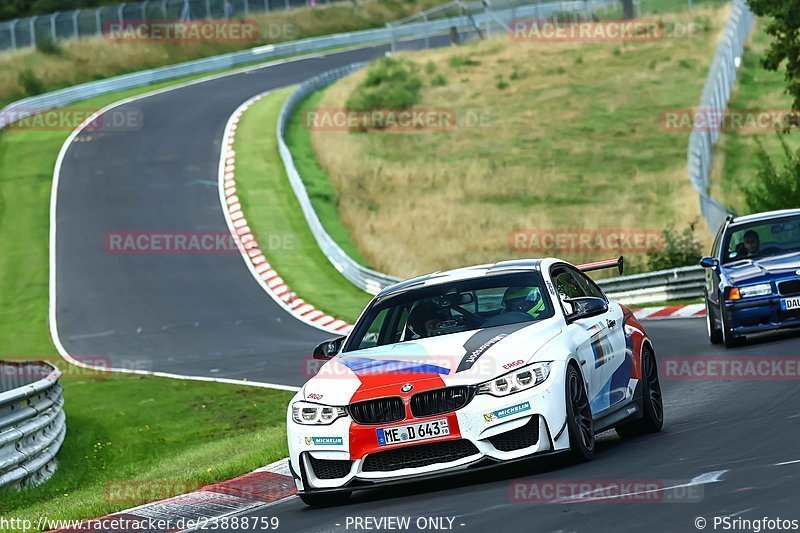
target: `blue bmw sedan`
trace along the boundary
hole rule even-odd
[[[712,344],[723,343],[727,347],[737,346],[747,335],[800,326],[800,208],[738,217],[728,217],[716,235],[710,256],[701,259],[701,265],[706,268],[705,298],[709,339]]]

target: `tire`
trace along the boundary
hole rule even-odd
[[[595,438],[593,420],[590,406],[582,377],[577,369],[569,364],[566,374],[566,410],[571,454],[578,462],[584,462],[592,459],[595,451]]]
[[[715,345],[720,344],[723,340],[722,331],[716,325],[715,316],[713,315],[713,311],[709,303],[708,299],[705,300],[707,329],[710,343]]]
[[[726,316],[721,306],[720,311],[721,322],[722,328],[721,327],[722,342],[726,348],[733,348],[738,346],[742,344],[742,339],[734,334],[731,330],[728,323],[727,324]]]
[[[656,358],[651,348],[645,346],[642,351],[642,418],[616,427],[616,431],[620,437],[629,438],[651,433],[659,432],[663,426],[663,402]]]
[[[351,492],[345,491],[346,492],[322,493],[315,493],[313,492],[297,493],[300,498],[306,505],[316,507],[324,507],[340,505],[347,503],[351,496]]]

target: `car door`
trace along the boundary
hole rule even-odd
[[[588,394],[594,417],[600,416],[611,408],[628,399],[627,388],[628,380],[613,376],[618,369],[624,370],[623,366],[626,361],[626,348],[622,310],[618,304],[612,304],[607,312],[601,315],[572,321],[567,329],[582,368]],[[568,265],[556,265],[550,273],[565,315],[569,315],[572,311],[568,298],[591,296],[606,298],[599,289],[581,273]],[[613,387],[624,382],[624,386]]]
[[[711,307],[719,305],[720,299],[719,288],[720,284],[719,267],[715,268],[705,268],[705,275],[706,279],[705,284],[705,288],[709,303]],[[724,225],[719,229],[712,246],[711,257],[716,258],[721,264],[722,260],[721,247],[721,243],[726,225]]]

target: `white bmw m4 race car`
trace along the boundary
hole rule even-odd
[[[354,490],[416,480],[558,452],[570,452],[579,460],[589,460],[595,452],[595,434],[613,427],[623,438],[662,429],[663,409],[654,348],[641,324],[626,307],[607,299],[602,290],[583,272],[604,268],[622,268],[622,258],[577,267],[553,258],[503,262],[426,275],[396,284],[380,292],[368,305],[348,335],[318,345],[313,358],[328,360],[291,401],[286,418],[291,470],[302,500],[310,505],[344,502]]]

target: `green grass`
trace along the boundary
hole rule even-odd
[[[60,468],[47,484],[21,492],[0,494],[0,515],[10,517],[91,518],[136,504],[106,502],[103,494],[107,482],[115,480],[158,480],[189,484],[201,484],[234,477],[286,455],[283,416],[291,393],[250,387],[121,375],[93,379],[68,367],[63,381],[68,433],[59,456]],[[48,331],[48,268],[49,206],[52,174],[58,151],[71,131],[0,131],[0,293],[4,299],[0,311],[0,359],[59,359]],[[77,103],[74,107],[81,110],[99,108],[119,99],[170,84],[164,84],[116,93]]]
[[[270,94],[251,107],[243,116],[238,127],[235,141],[237,192],[250,225],[263,243],[268,236],[277,235],[289,245],[263,249],[269,261],[293,291],[322,310],[344,320],[354,321],[371,296],[355,287],[333,267],[318,247],[307,225],[284,171],[277,149],[275,126],[280,108],[292,88],[288,88]],[[327,230],[342,239],[346,238],[346,232],[339,221],[334,205],[323,200],[322,186],[332,191],[329,181],[320,175],[306,174],[307,166],[300,169],[312,198],[316,198],[315,207],[326,225]],[[308,152],[295,152],[296,141],[292,148],[295,159],[308,161]],[[294,141],[303,137],[296,134],[303,128],[294,128]],[[356,256],[355,249],[351,247],[347,252]]]
[[[285,438],[285,409],[292,394],[286,392],[248,387],[144,377],[115,376],[95,379],[63,379],[68,433],[58,457],[60,465],[54,476],[45,484],[20,492],[7,491],[0,493],[0,515],[18,518],[86,519],[145,503],[136,499],[122,501],[113,488],[117,482],[131,483],[146,482],[170,483],[190,490],[209,483],[234,477],[284,457],[288,454]]]
[[[743,131],[723,131],[715,151],[714,172],[712,176],[711,193],[725,204],[742,214],[748,213],[741,188],[756,178],[758,167],[755,155],[759,141],[780,166],[783,159],[779,140],[775,133],[770,131],[747,132]],[[743,56],[743,61],[738,74],[739,81],[729,105],[731,110],[791,110],[792,98],[785,93],[784,71],[775,72],[764,69],[761,63],[770,42],[770,37],[763,32],[763,22],[757,22],[756,30]],[[800,141],[797,137],[797,131],[793,130],[791,134],[785,136],[788,145],[794,149],[800,148]]]
[[[311,138],[311,131],[302,123],[306,114],[317,108],[324,93],[324,89],[314,93],[300,103],[288,124],[285,136],[287,145],[293,156],[296,167],[303,180],[313,206],[325,229],[350,257],[362,264],[366,263],[357,248],[352,243],[349,230],[342,224],[338,211],[340,198],[339,192],[332,185],[326,170],[319,163],[313,149]]]

